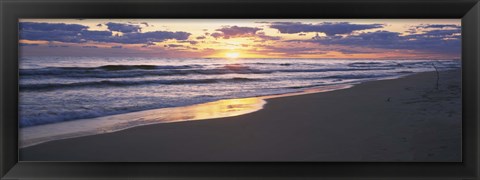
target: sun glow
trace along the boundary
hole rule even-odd
[[[227,58],[234,59],[238,58],[240,55],[238,52],[228,52],[230,53],[226,53],[225,55]]]

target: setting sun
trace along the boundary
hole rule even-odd
[[[226,53],[226,57],[232,59],[238,58],[240,54],[237,52],[228,52],[230,53]]]

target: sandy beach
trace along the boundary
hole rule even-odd
[[[398,79],[366,82],[347,89],[317,93],[267,99],[267,104],[259,111],[238,116],[198,121],[192,121],[147,125],[110,133],[53,141],[20,149],[20,161],[64,161],[159,162],[232,161],[381,161],[396,162],[401,161],[456,162],[461,161],[461,77],[460,70],[440,72],[439,89],[436,88],[437,77],[435,72],[421,73]]]

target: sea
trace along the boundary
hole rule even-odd
[[[438,70],[439,71],[461,68],[461,60],[376,60],[334,59],[248,59],[192,58],[179,59],[157,58],[85,57],[22,57],[19,63],[19,127],[23,128],[48,124],[70,121],[80,121],[86,119],[153,109],[179,107],[227,99],[261,96],[299,92],[311,88],[344,84],[354,84],[370,81],[385,79],[392,79],[415,73]]]

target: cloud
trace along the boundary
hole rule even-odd
[[[72,37],[73,38],[78,37],[81,41],[82,39],[85,41],[89,40],[94,41],[96,40],[99,41],[103,40],[104,41],[109,38],[112,37],[113,33],[109,31],[93,31],[86,30],[78,32],[77,32],[76,36]]]
[[[64,45],[54,45],[52,44],[47,46],[50,48],[65,48],[70,46]]]
[[[399,33],[395,32],[384,31],[366,32],[355,35],[343,36],[331,36],[311,39],[306,41],[308,41],[325,45],[341,45],[351,47],[361,47],[381,49],[400,50],[414,50],[419,51],[440,53],[455,54],[460,55],[461,47],[460,39],[461,41],[460,29],[455,30],[436,30],[428,31],[422,34],[416,34],[403,36]]]
[[[216,32],[211,34],[210,35],[215,38],[219,38],[223,36],[223,34],[221,33]]]
[[[194,45],[198,44],[198,41],[190,40],[183,40],[181,41],[176,41],[179,43],[188,43],[192,45]]]
[[[439,29],[446,28],[452,28],[459,29],[462,27],[454,24],[426,24],[424,25],[419,26],[417,27],[430,28],[441,28]]]
[[[139,26],[135,25],[127,24],[118,23],[108,22],[110,23],[106,23],[107,28],[112,31],[116,31],[124,33],[127,33],[140,32],[141,28]]]
[[[220,32],[212,33],[211,35],[212,37],[217,38],[222,37],[225,39],[233,38],[238,37],[246,37],[253,36],[255,35],[257,31],[262,30],[261,28],[248,27],[230,26],[225,26],[219,29],[217,29],[215,30]]]
[[[221,38],[225,39],[243,37],[248,37],[257,38],[259,39],[255,41],[257,42],[263,42],[271,40],[279,40],[282,38],[278,36],[269,36],[264,34],[266,33],[262,32],[257,32],[263,29],[259,28],[247,27],[231,26],[225,26],[221,28],[215,30],[220,32],[215,32],[209,35],[216,39]]]
[[[450,24],[424,24],[411,26],[415,33],[408,34],[375,29],[386,26],[382,24],[351,24],[346,22],[338,23],[327,23],[309,24],[297,22],[267,22],[261,27],[223,26],[211,32],[202,32],[193,38],[190,33],[181,31],[164,31],[142,32],[140,27],[148,26],[140,23],[130,24],[115,23],[119,27],[113,27],[101,24],[104,28],[108,26],[108,30],[93,30],[86,26],[78,24],[50,23],[20,22],[20,40],[46,41],[50,43],[32,44],[27,41],[21,41],[20,46],[40,46],[24,48],[25,49],[46,49],[50,47],[49,51],[53,52],[59,50],[60,45],[67,43],[77,43],[69,48],[60,49],[66,53],[70,48],[78,52],[86,52],[84,48],[89,48],[88,52],[100,51],[122,53],[131,50],[131,53],[136,52],[164,50],[169,51],[177,51],[171,56],[182,56],[181,52],[197,48],[193,46],[210,36],[216,38],[244,38],[254,43],[246,44],[241,44],[244,50],[252,53],[279,56],[289,56],[315,54],[339,55],[338,51],[344,54],[357,54],[376,53],[389,55],[406,53],[419,54],[425,53],[436,54],[440,57],[449,57],[460,56],[461,48],[461,26]],[[279,30],[282,34],[278,36],[270,36],[261,29],[268,26]],[[326,34],[327,36],[304,40],[316,32]],[[205,48],[200,48],[202,54],[215,53],[219,50],[206,53]],[[207,43],[223,44],[223,41],[207,41]],[[272,45],[262,47],[256,45]],[[294,40],[287,40],[290,38],[297,38]],[[361,31],[371,29],[371,31]],[[115,33],[118,31],[124,33]]]
[[[155,42],[161,42],[169,39],[182,40],[186,40],[192,34],[185,32],[179,32],[159,31],[152,31],[154,32],[136,33],[131,33],[125,34],[122,36],[113,36],[105,40],[104,42],[111,42],[129,44],[143,44]]]
[[[260,41],[265,41],[269,40],[274,41],[283,39],[279,36],[274,36],[262,35],[258,35],[256,36],[262,40]]]
[[[284,56],[294,56],[304,54],[302,55],[309,54],[326,54],[327,52],[326,50],[316,47],[306,47],[301,45],[297,46],[277,46],[260,44],[254,46],[260,49],[255,49],[255,52],[260,52],[268,54],[281,54]]]
[[[78,43],[85,42],[86,40],[80,37],[79,33],[84,31],[62,31],[58,30],[52,31],[47,31],[27,30],[21,30],[20,33],[20,39],[31,40],[36,40],[55,41],[71,43]]]
[[[37,31],[80,31],[85,30],[89,27],[77,24],[73,24],[55,23],[45,23],[25,22],[21,22],[19,25],[19,29],[22,31],[30,31],[28,30]]]
[[[343,54],[368,54],[379,53],[379,51],[360,49],[359,50],[350,48],[340,48],[335,51],[337,51],[341,52]]]
[[[172,48],[183,47],[183,45],[173,44],[167,44],[169,45],[164,45],[164,47],[171,47]]]
[[[279,36],[269,36],[264,34],[266,33],[262,32],[258,32],[258,33],[254,35],[262,40],[260,41],[265,41],[269,40],[274,41],[283,39]]]
[[[461,26],[460,25],[450,24],[421,24],[423,25],[414,26],[410,27],[410,28],[407,32],[412,34],[420,32],[425,31],[425,29],[430,29],[447,30],[445,29],[454,30],[460,30],[461,28]]]
[[[96,46],[82,46],[82,48],[99,48]]]
[[[454,38],[459,40],[461,37],[461,30],[459,29],[455,29],[451,30],[432,30],[422,34],[418,34],[408,35],[407,37],[412,38],[416,38],[433,39],[437,39],[450,38]]]
[[[270,27],[278,30],[282,33],[291,34],[311,32],[320,32],[324,33],[329,36],[333,36],[339,34],[349,34],[354,31],[381,28],[385,26],[382,24],[351,24],[348,22],[335,22],[337,23],[327,22],[315,24],[306,24],[298,22],[272,22]]]
[[[38,46],[41,44],[37,44],[25,43],[19,43],[20,48],[21,47],[30,46]]]
[[[147,48],[151,46],[155,46],[157,44],[150,42],[148,43],[147,43],[141,46],[143,48]]]
[[[161,42],[169,39],[182,40],[186,40],[192,34],[185,32],[156,31],[143,33],[139,32],[135,32],[125,33],[121,36],[113,35],[112,31],[98,31],[88,30],[86,26],[84,26],[73,24],[62,24],[40,23],[30,23],[22,22],[20,25],[20,39],[31,40],[58,41],[58,42],[75,43],[96,42],[111,43],[134,44],[150,44],[154,42]]]

